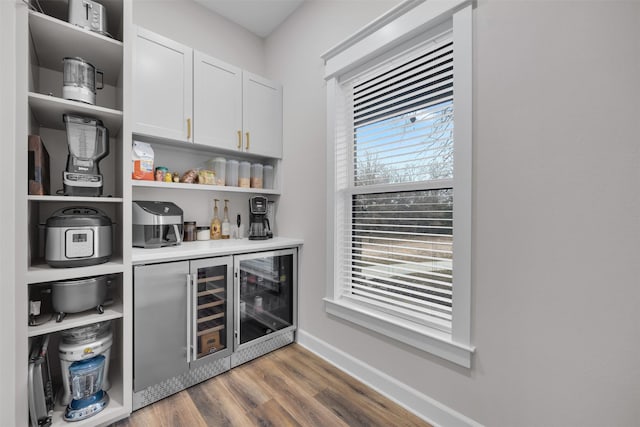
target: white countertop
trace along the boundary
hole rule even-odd
[[[303,240],[299,239],[282,237],[273,237],[275,238],[264,240],[259,240],[237,239],[184,242],[180,245],[160,248],[132,248],[132,264],[142,264],[202,258],[245,253],[274,250],[298,246],[303,245]]]

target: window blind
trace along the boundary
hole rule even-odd
[[[417,320],[450,332],[452,318],[453,148],[454,107],[453,100],[453,42],[450,32],[417,48],[400,54],[342,83],[341,117],[338,121],[336,160],[338,190],[343,193],[337,210],[346,220],[340,226],[340,268],[341,296],[354,299],[412,320]]]

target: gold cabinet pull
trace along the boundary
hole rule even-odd
[[[237,149],[239,149],[239,151],[242,147],[242,134],[241,130],[238,130],[237,132],[238,140]]]
[[[187,139],[188,141],[191,137],[191,119],[189,118],[187,118]]]
[[[250,148],[250,133],[248,132],[246,132],[246,145],[245,150],[247,150],[247,152]]]

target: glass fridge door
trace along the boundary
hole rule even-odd
[[[231,302],[230,298],[232,287],[232,257],[217,258],[201,260],[191,262],[192,282],[192,339],[191,343],[193,355],[192,360],[195,361],[214,354],[219,358],[230,354],[232,349],[231,322]]]
[[[240,256],[236,256],[235,267],[237,278],[236,293],[238,304],[236,308],[236,347],[241,347],[246,343],[261,339],[268,339],[269,335],[277,331],[293,329],[295,324],[296,307],[295,303],[296,299],[297,249],[288,249],[287,250],[267,252]]]

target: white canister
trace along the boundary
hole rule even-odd
[[[226,164],[227,162],[225,158],[221,157],[216,157],[213,161],[213,169],[215,172],[215,185],[224,186],[226,181]]]
[[[273,166],[269,165],[264,165],[263,170],[263,188],[268,189],[273,189],[274,187],[274,170]]]
[[[251,165],[248,161],[243,161],[239,163],[239,171],[238,186],[244,188],[250,188],[250,171]]]
[[[256,163],[251,165],[250,178],[250,188],[263,188],[263,164]]]
[[[238,160],[228,160],[226,164],[226,183],[225,181],[226,186],[239,186],[238,178],[239,164]]]

